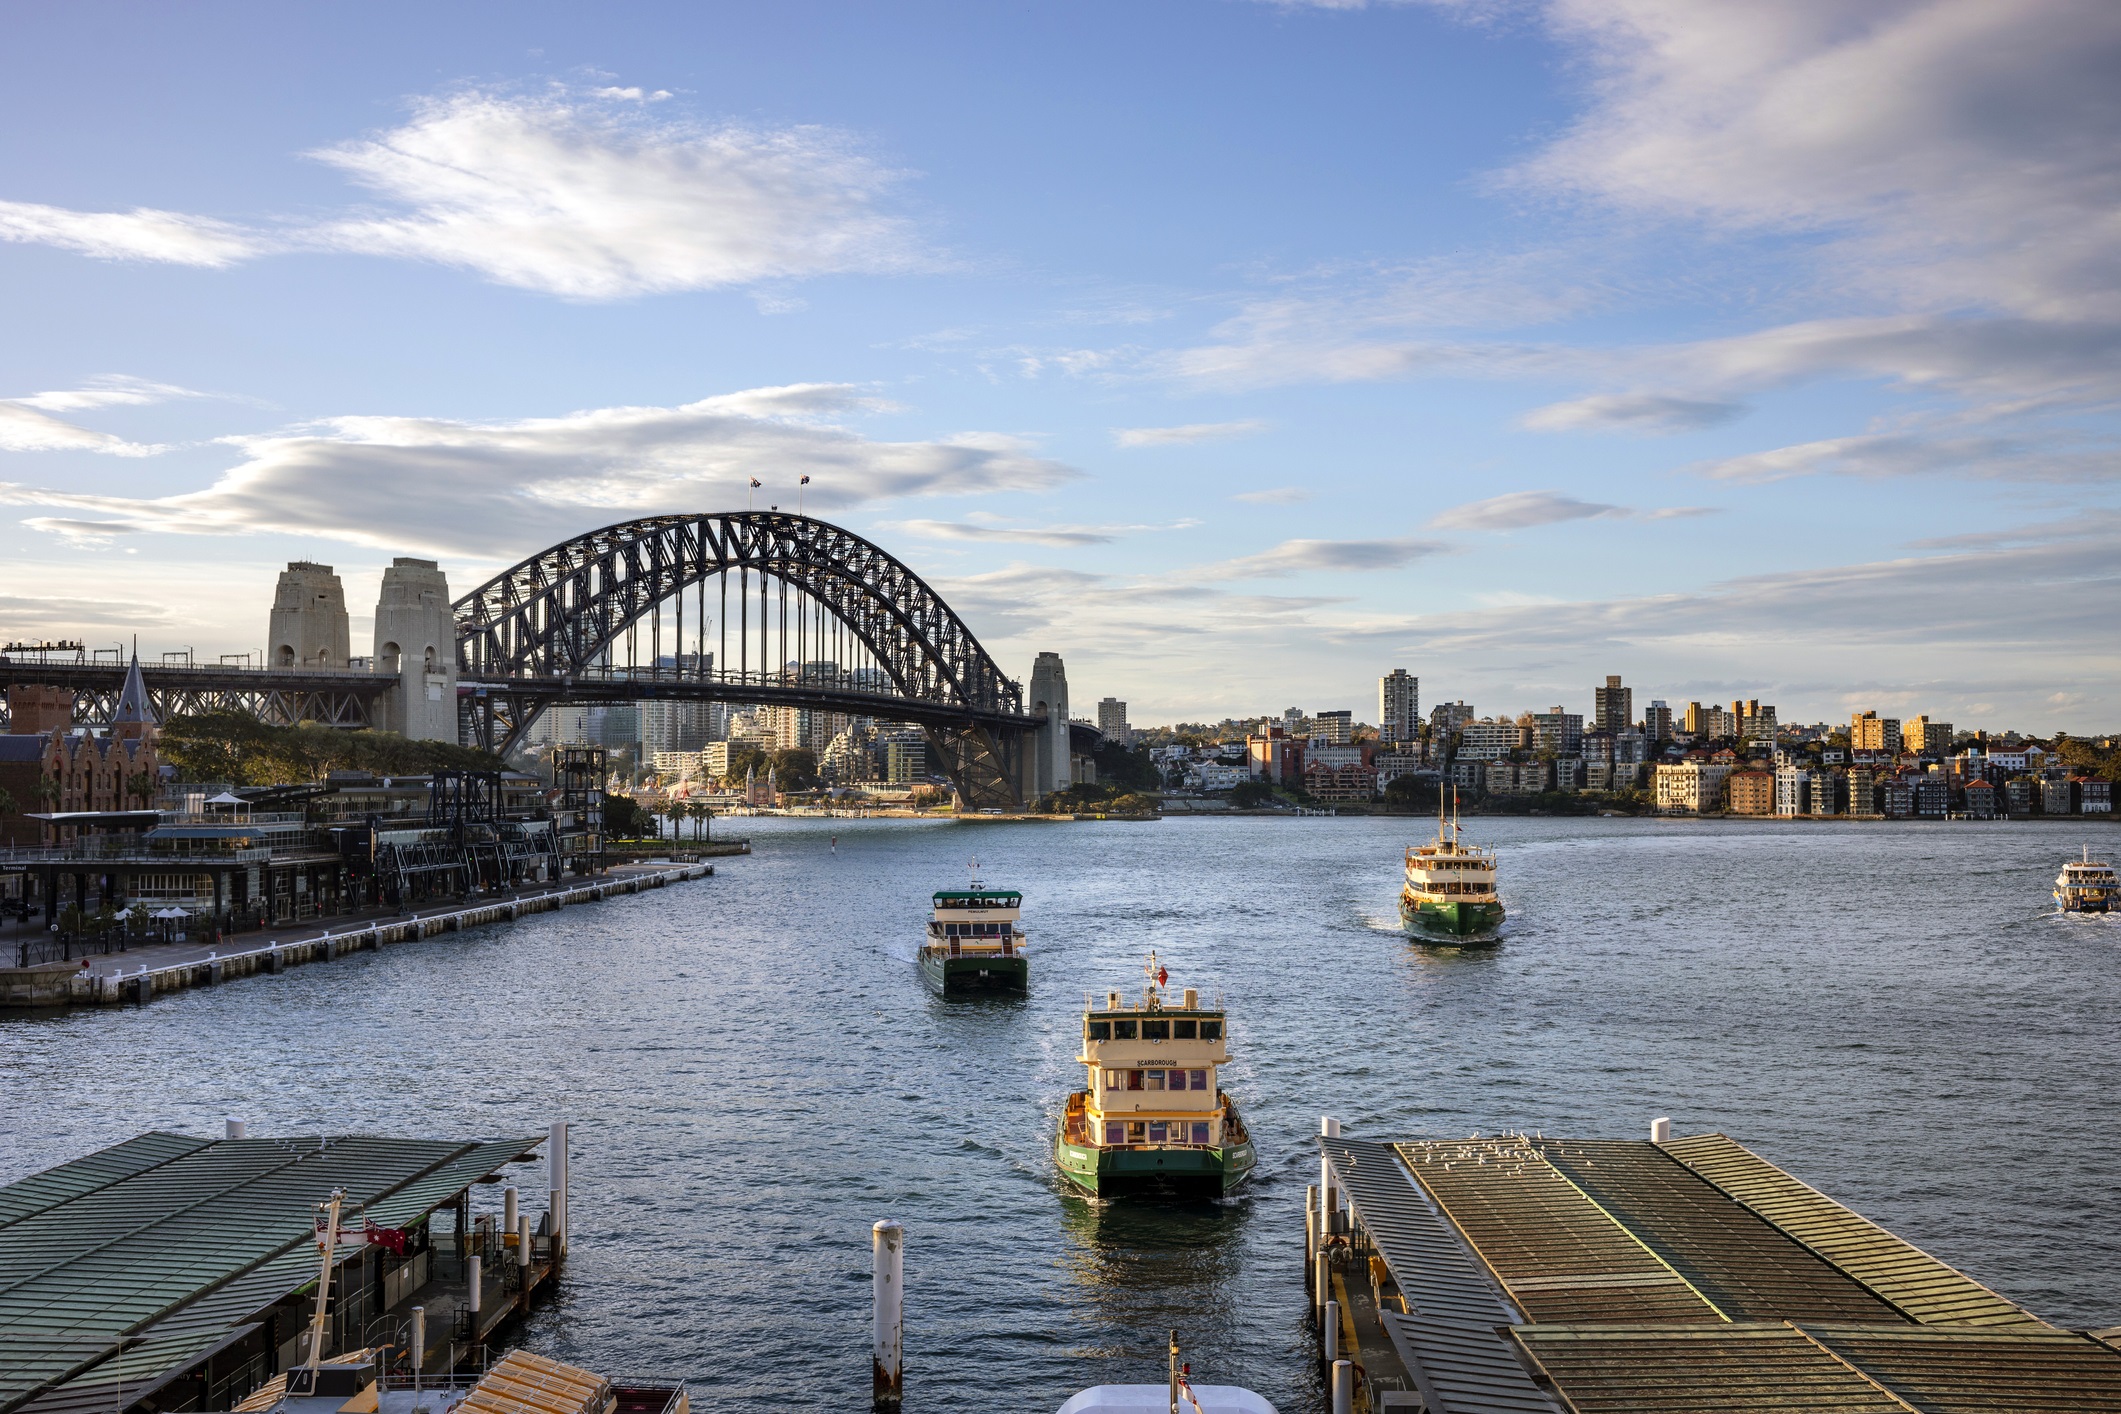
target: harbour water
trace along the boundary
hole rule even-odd
[[[2121,1024],[2121,918],[2057,918],[2047,894],[2062,855],[2115,842],[2113,826],[1476,819],[1468,838],[1500,847],[1509,924],[1495,949],[1432,950],[1407,943],[1395,915],[1400,850],[1424,831],[1420,820],[1205,819],[1075,825],[743,820],[759,847],[708,881],[118,1008],[0,1023],[0,1179],[10,1179],[154,1127],[210,1135],[232,1114],[262,1133],[534,1134],[556,1117],[573,1121],[572,1251],[566,1283],[524,1333],[538,1351],[606,1370],[683,1374],[711,1410],[857,1407],[867,1398],[868,1225],[893,1216],[908,1227],[907,1409],[1052,1409],[1085,1384],[1160,1378],[1163,1331],[1178,1327],[1199,1380],[1252,1385],[1288,1414],[1323,1408],[1303,1312],[1301,1205],[1321,1109],[1363,1136],[1461,1135],[1507,1128],[1636,1138],[1667,1113],[1680,1134],[1718,1128],[2053,1321],[2094,1327],[2121,1322],[2121,1246],[2116,1240],[2121,1101],[2112,1063]],[[1258,1138],[1261,1165],[1249,1189],[1222,1203],[1092,1203],[1068,1192],[1050,1162],[1053,1117],[1083,1074],[1073,1061],[1084,993],[1137,986],[1151,946],[1183,984],[1226,997],[1236,1058],[1224,1075]],[[960,885],[975,854],[986,883],[1023,888],[1035,962],[1029,999],[943,1002],[924,991],[911,962],[933,888]]]

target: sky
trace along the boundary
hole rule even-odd
[[[1760,698],[1796,722],[1866,710],[2044,732],[2121,728],[2121,82],[2121,8],[2106,0],[1498,0],[980,4],[110,4],[8,5],[0,108],[0,635],[215,654],[261,650],[276,572],[296,558],[337,566],[364,652],[380,571],[398,554],[438,559],[457,594],[569,535],[643,514],[720,510],[797,502],[880,543],[937,587],[1010,674],[1062,652],[1077,713],[1113,694],[1138,725],[1343,707],[1374,721],[1377,677],[1395,667],[1482,713],[1590,707],[1592,686],[1619,672],[1643,702]]]

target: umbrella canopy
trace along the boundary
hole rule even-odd
[[[227,790],[220,794],[208,799],[205,803],[213,805],[247,805],[251,803]]]
[[[184,919],[190,916],[186,910],[180,908],[172,907],[152,914],[156,919]]]

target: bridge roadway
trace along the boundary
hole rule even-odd
[[[980,726],[1019,731],[1039,726],[1044,717],[907,694],[884,682],[854,676],[731,671],[691,672],[668,666],[598,669],[566,674],[459,679],[459,697],[503,695],[539,705],[610,703],[663,700],[797,707],[928,727],[957,728]]]

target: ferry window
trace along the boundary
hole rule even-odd
[[[1148,1142],[1161,1144],[1167,1142],[1168,1125],[1164,1122],[1153,1122],[1148,1125]]]
[[[1088,1023],[1088,1038],[1093,1041],[1108,1041],[1111,1037],[1111,1025],[1109,1021],[1093,1021]]]
[[[1194,1121],[1191,1126],[1193,1144],[1204,1145],[1209,1143],[1209,1123],[1204,1121]]]
[[[1188,1019],[1173,1020],[1173,1039],[1197,1039],[1198,1023],[1194,1020]]]
[[[1204,1069],[1195,1069],[1190,1072],[1191,1082],[1191,1089],[1205,1091],[1208,1087],[1208,1072]]]
[[[1143,1072],[1136,1070],[1127,1071],[1127,1077],[1126,1090],[1135,1091],[1143,1090]]]
[[[1136,1038],[1136,1022],[1132,1019],[1117,1019],[1112,1022],[1114,1040],[1132,1040]]]
[[[1136,1143],[1141,1143],[1146,1141],[1146,1122],[1136,1121],[1127,1124],[1129,1142]]]
[[[1166,1020],[1158,1019],[1156,1020],[1143,1020],[1142,1025],[1142,1034],[1144,1040],[1167,1040],[1170,1035],[1170,1023]]]
[[[1221,1040],[1223,1031],[1223,1023],[1218,1020],[1203,1020],[1200,1024],[1200,1039],[1210,1041]]]
[[[1103,1084],[1105,1089],[1124,1089],[1126,1084],[1125,1077],[1126,1072],[1109,1069],[1103,1072]]]
[[[1149,1070],[1141,1073],[1146,1077],[1145,1088],[1150,1091],[1162,1091],[1164,1087],[1165,1072],[1161,1070]]]
[[[1125,1142],[1126,1126],[1124,1122],[1107,1122],[1105,1126],[1105,1144],[1121,1144]]]

